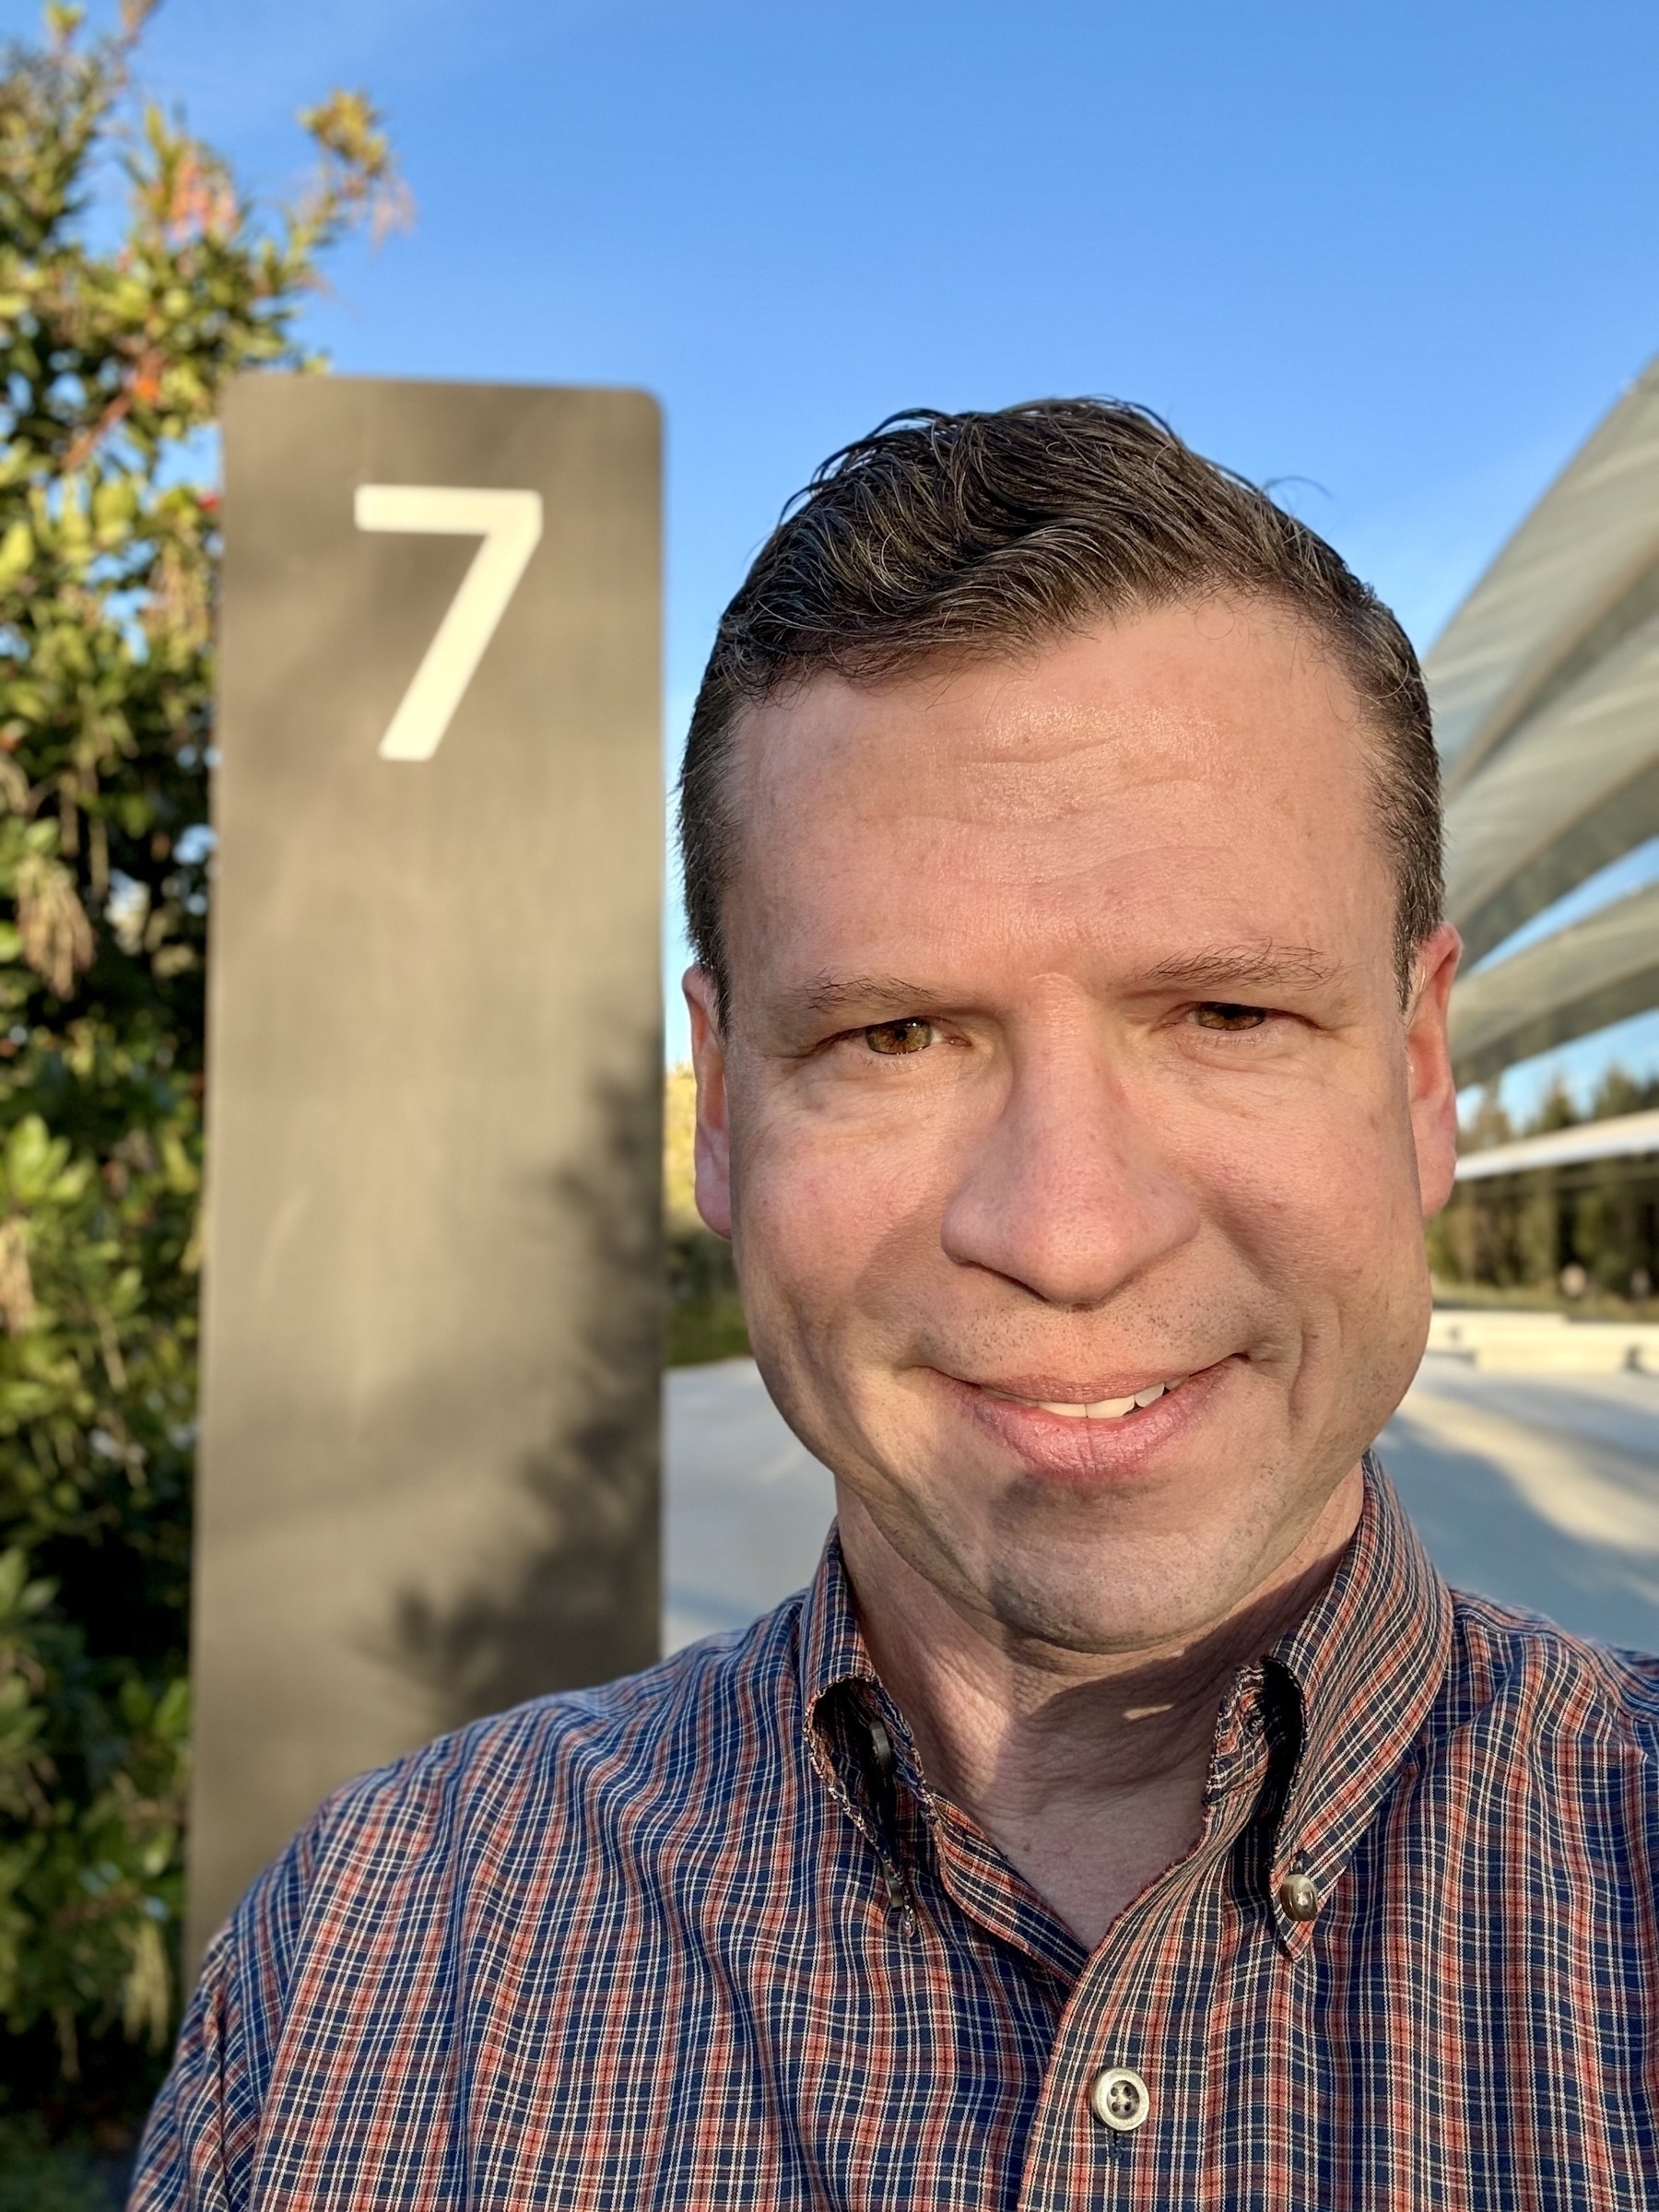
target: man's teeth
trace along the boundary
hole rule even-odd
[[[1035,1405],[1037,1408],[1063,1418],[1074,1419],[1119,1419],[1134,1409],[1149,1406],[1169,1391],[1178,1387],[1178,1381],[1151,1386],[1131,1395],[1088,1403],[1012,1400]]]

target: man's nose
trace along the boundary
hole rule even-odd
[[[1115,1074],[1097,1041],[1074,1041],[1018,1053],[998,1114],[967,1155],[943,1217],[942,1243],[952,1261],[998,1274],[1046,1303],[1069,1308],[1095,1307],[1198,1234],[1200,1216],[1194,1191],[1177,1171],[1159,1136],[1153,1106]]]

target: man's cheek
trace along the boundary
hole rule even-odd
[[[1329,1303],[1351,1304],[1381,1265],[1386,1270],[1387,1238],[1380,1240],[1373,1199],[1365,1192],[1366,1174],[1357,1166],[1350,1175],[1317,1176],[1297,1166],[1292,1147],[1271,1177],[1216,1179],[1208,1186],[1208,1209],[1214,1228],[1266,1294],[1303,1309],[1304,1325],[1313,1320],[1313,1310]]]
[[[751,1150],[739,1179],[738,1241],[740,1259],[752,1265],[759,1258],[781,1289],[823,1291],[857,1272],[859,1253],[866,1230],[868,1194],[853,1150],[789,1141],[787,1133],[772,1132]]]
[[[1316,1111],[1287,1111],[1246,1146],[1216,1145],[1208,1154],[1206,1174],[1237,1214],[1258,1213],[1275,1233],[1303,1236],[1312,1245],[1373,1233],[1416,1206],[1413,1171],[1398,1130],[1380,1118],[1370,1100],[1353,1099],[1346,1112],[1334,1109],[1328,1094],[1320,1094]]]
[[[832,1330],[854,1319],[879,1326],[883,1316],[912,1310],[923,1282],[943,1262],[937,1227],[940,1204],[921,1162],[908,1163],[888,1147],[851,1146],[832,1149],[778,1147],[748,1188],[743,1229],[755,1253],[762,1254],[774,1294],[794,1310],[799,1326]]]

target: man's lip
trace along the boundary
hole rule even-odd
[[[1092,1410],[1100,1402],[1088,1399],[1027,1400],[1027,1389],[1095,1390],[1100,1384],[1045,1373],[1020,1372],[1018,1393],[1006,1391],[1006,1378],[969,1381],[935,1369],[944,1388],[954,1395],[957,1412],[994,1446],[1018,1475],[1088,1489],[1156,1477],[1204,1419],[1218,1382],[1231,1369],[1233,1355],[1190,1371],[1173,1390],[1147,1384],[1147,1403],[1129,1405],[1108,1414]]]
[[[1160,1372],[1146,1370],[1112,1376],[1103,1382],[1027,1372],[1015,1376],[982,1377],[953,1376],[954,1380],[985,1394],[1037,1406],[1054,1403],[1082,1406],[1133,1397],[1155,1388],[1172,1389],[1222,1363],[1213,1360],[1184,1368],[1176,1365]]]

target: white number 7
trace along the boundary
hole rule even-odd
[[[354,518],[359,530],[404,534],[480,535],[483,540],[378,747],[379,756],[387,760],[423,761],[433,758],[543,534],[543,508],[540,494],[528,490],[371,484],[356,488]]]

